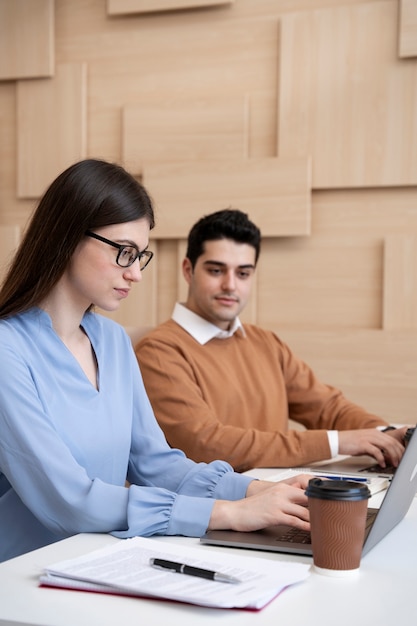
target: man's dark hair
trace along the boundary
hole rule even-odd
[[[223,239],[229,239],[239,243],[243,243],[252,246],[255,250],[255,265],[257,262],[260,254],[261,234],[260,230],[253,222],[249,220],[248,215],[239,210],[233,209],[224,209],[205,216],[195,223],[189,232],[186,256],[190,261],[193,269],[197,261],[198,257],[202,255],[204,251],[204,242]]]

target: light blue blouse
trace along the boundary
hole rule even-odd
[[[81,324],[91,341],[98,364],[98,392],[90,383],[76,360],[55,332],[48,314],[36,308],[0,322],[0,561],[4,560],[80,532],[108,532],[122,538],[138,535],[149,536],[155,534],[199,536],[205,532],[215,498],[233,500],[243,498],[251,478],[234,473],[226,462],[194,463],[180,451],[169,447],[156,421],[145,391],[136,358],[129,338],[121,326],[97,313],[86,313]],[[125,488],[126,477],[132,485]]]

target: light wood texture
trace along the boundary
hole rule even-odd
[[[156,203],[158,224],[158,237],[163,238],[183,237],[188,234],[189,227],[203,214],[231,206],[248,212],[261,229],[264,236],[291,235],[306,235],[310,234],[311,188],[309,159],[250,158],[252,159],[187,162],[171,164],[149,164],[144,167],[143,180]]]
[[[132,341],[133,348],[139,340],[153,328],[152,326],[129,326],[124,328]]]
[[[121,159],[122,117],[121,112],[124,107],[157,100],[161,103],[177,99],[235,101],[238,96],[242,99],[254,92],[276,91],[278,37],[277,18],[252,20],[228,19],[237,5],[217,10],[187,12],[103,20],[98,10],[82,23],[80,33],[75,30],[80,27],[72,3],[64,14],[65,20],[73,24],[73,35],[63,42],[64,55],[70,58],[85,59],[89,64],[89,153],[117,160]]]
[[[54,0],[0,0],[0,80],[11,80],[52,76],[54,72]]]
[[[311,155],[313,160],[313,188],[320,188],[413,185],[417,184],[417,146],[414,139],[417,133],[417,74],[415,64],[404,64],[397,57],[397,31],[394,27],[398,18],[398,8],[395,2],[382,1],[286,15],[282,20],[279,84],[278,127],[279,156]]]
[[[143,164],[183,161],[202,161],[209,159],[241,158],[248,155],[248,102],[238,96],[227,100],[209,98],[201,99],[157,99],[137,105],[127,106],[123,108],[123,161],[131,171],[139,175],[143,170]]]
[[[322,381],[340,388],[349,399],[389,421],[396,423],[416,423],[415,408],[417,401],[417,337],[416,332],[371,330],[310,332],[306,331],[293,331],[275,327],[276,332],[292,349],[295,353],[310,365]]]
[[[149,327],[170,317],[175,300],[184,298],[187,287],[179,271],[189,227],[203,214],[231,204],[222,176],[240,193],[233,204],[246,210],[265,232],[255,288],[243,318],[288,334],[292,344],[316,360],[324,379],[332,380],[368,407],[397,404],[402,415],[414,415],[417,351],[415,347],[415,269],[413,237],[417,237],[416,56],[399,57],[407,31],[404,21],[406,2],[399,0],[241,0],[208,8],[177,10],[109,16],[104,0],[50,0],[43,6],[54,6],[53,46],[58,65],[84,68],[88,83],[85,116],[77,123],[80,81],[75,78],[62,90],[60,74],[26,81],[27,91],[13,79],[0,81],[0,225],[24,228],[36,202],[34,197],[18,197],[16,184],[23,182],[22,193],[39,194],[68,163],[58,162],[64,153],[72,163],[80,157],[71,150],[81,137],[88,138],[84,154],[125,164],[136,175],[143,155],[136,152],[135,138],[127,136],[123,112],[146,111],[154,125],[147,137],[145,158],[164,173],[183,153],[168,134],[183,126],[190,102],[208,103],[219,124],[200,112],[189,119],[195,131],[189,138],[176,132],[184,150],[191,148],[177,182],[164,189],[157,178],[155,190],[163,190],[163,206],[156,202],[157,224],[150,243],[156,257],[113,318],[131,328]],[[273,235],[279,218],[294,219],[284,196],[295,193],[291,173],[276,179],[281,206],[268,202],[265,209],[259,193],[270,190],[272,175],[262,171],[251,179],[245,167],[270,158],[311,160],[313,182],[308,191],[309,223],[301,236]],[[226,173],[210,178],[207,163],[222,170],[229,161],[255,159],[230,176]],[[17,11],[33,2],[42,7],[43,0],[0,0],[1,10]],[[30,44],[32,57],[51,46],[47,35]],[[170,163],[160,161],[160,140],[170,141]],[[239,138],[243,115],[246,119],[244,151],[240,152]],[[0,51],[6,43],[8,31],[0,19]],[[166,209],[177,231],[164,226]],[[1,54],[0,63],[17,60]],[[21,46],[30,40],[29,36],[18,39]],[[240,154],[229,153],[234,145]]]
[[[3,280],[9,264],[16,250],[20,240],[20,228],[16,225],[2,225],[0,228],[0,282]]]
[[[383,313],[383,328],[387,330],[407,329],[417,331],[417,236],[404,234],[405,235],[390,235],[385,239]]]
[[[249,101],[249,157],[277,157],[277,121],[276,117],[277,99],[276,93],[269,91],[257,91],[248,95]]]
[[[16,134],[17,136],[16,121],[16,83],[9,80],[9,82],[0,83],[0,223],[6,225],[18,225],[23,228],[33,208],[34,200],[22,200],[17,198],[16,189],[16,180],[17,174],[16,169],[17,157]]]
[[[178,241],[177,255],[178,263],[177,262],[178,270],[178,275],[177,280],[178,284],[177,288],[176,301],[184,303],[186,301],[188,293],[188,285],[183,277],[182,266],[183,259],[186,257],[187,245],[187,241],[182,239]],[[190,228],[193,227],[191,223]]]
[[[264,240],[258,269],[258,308],[257,323],[268,328],[277,326],[284,328],[306,330],[345,329],[382,328],[382,291],[383,249],[382,242],[378,238],[358,237],[353,240],[349,234],[329,237],[317,235],[307,238],[287,238]]]
[[[107,0],[107,13],[110,15],[119,15],[135,13],[154,12],[192,8],[210,7],[225,4],[232,4],[233,0]]]
[[[417,57],[417,2],[414,0],[399,0],[400,13],[399,32],[399,54],[401,58],[413,57]]]
[[[417,234],[417,186],[399,189],[394,188],[388,189],[324,190],[313,191],[312,202],[312,224],[313,236],[325,236],[329,238],[350,237],[353,247],[357,238],[361,241],[368,237],[371,244],[374,240],[379,240],[382,246],[384,239],[390,235]]]
[[[54,178],[68,166],[86,156],[86,64],[59,64],[54,79],[43,79],[35,81],[19,81],[17,85],[18,175],[17,195],[22,198],[38,198]]]

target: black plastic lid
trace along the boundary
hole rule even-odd
[[[313,478],[309,480],[308,486],[305,492],[308,497],[313,497],[321,499],[334,500],[355,501],[367,499],[372,495],[367,485],[360,482],[349,480],[334,480],[317,478]]]

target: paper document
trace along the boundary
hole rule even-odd
[[[309,576],[310,565],[298,563],[221,553],[211,549],[191,548],[181,545],[139,537],[135,537],[73,559],[54,564],[46,568],[40,579],[41,585],[156,598],[162,598],[209,607],[228,608],[259,609],[266,605],[286,587],[294,583],[301,582]],[[213,570],[239,578],[241,582],[233,584],[208,580],[170,571],[156,569],[150,566],[150,558],[169,559],[197,567]]]

